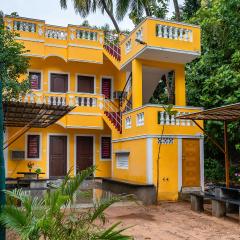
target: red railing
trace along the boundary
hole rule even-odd
[[[121,59],[121,50],[117,42],[117,39],[113,37],[112,38],[109,34],[109,36],[105,36],[104,39],[104,47],[108,52],[111,56],[112,56],[118,61],[122,60]]]

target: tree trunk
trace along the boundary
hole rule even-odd
[[[118,34],[119,32],[120,34],[120,29],[117,23],[117,22],[114,17],[113,13],[109,10],[105,1],[106,0],[101,0],[102,4],[104,8],[111,20]]]
[[[178,0],[173,0],[175,10],[176,20],[179,21],[181,20],[180,14],[179,3],[178,5]]]

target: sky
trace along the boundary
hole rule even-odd
[[[68,9],[66,10],[61,9],[59,2],[61,0],[0,0],[0,8],[5,14],[9,14],[13,12],[17,12],[21,17],[25,17],[37,19],[45,20],[47,24],[63,26],[67,26],[69,24],[78,25],[82,23],[85,19],[81,18],[78,14],[76,14],[73,8],[72,1],[68,0]],[[112,23],[106,14],[102,16],[102,13],[98,12],[95,14],[91,14],[86,18],[91,25],[103,26],[107,23],[113,27]],[[119,22],[120,29],[125,30],[127,29],[130,30],[134,28],[132,21],[126,16],[123,21]],[[170,6],[169,10],[170,14],[174,11],[172,0],[170,0]],[[179,0],[179,4],[182,4],[184,0]]]

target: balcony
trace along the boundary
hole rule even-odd
[[[200,47],[200,30],[199,26],[176,22],[151,18],[147,18],[137,26],[120,44],[122,56],[121,68],[126,67],[133,58],[140,58],[142,59],[159,61],[184,64],[190,62],[198,56],[200,55],[201,48]]]
[[[39,92],[37,93],[31,93],[27,94],[23,97],[20,97],[17,101],[27,102],[39,104],[43,103],[53,105],[64,105],[75,106],[76,108],[57,122],[57,124],[65,128],[80,128],[99,129],[103,129],[103,122],[102,118],[103,110],[103,101],[104,99],[102,95],[73,93],[63,93],[59,94],[51,93]]]
[[[5,19],[5,25],[9,30],[13,30],[20,34],[19,38],[18,36],[19,41],[23,42],[26,48],[31,51],[27,55],[34,57],[46,58],[50,56],[56,56],[61,58],[65,61],[79,61],[84,62],[103,63],[103,56],[102,52],[104,35],[103,37],[103,31],[95,29],[83,27],[84,26],[69,25],[66,27],[62,27],[50,25],[45,24],[45,21],[25,18],[6,16]]]
[[[122,137],[129,137],[145,135],[147,134],[158,135],[162,134],[163,128],[164,126],[164,134],[173,135],[197,135],[202,134],[200,130],[192,121],[188,120],[183,120],[175,119],[175,116],[167,114],[164,109],[161,105],[148,104],[136,109],[123,114],[122,123]],[[180,116],[186,114],[201,111],[201,108],[193,107],[186,107],[174,106],[173,109],[177,112],[176,116]],[[200,125],[202,125],[202,121],[199,121]]]

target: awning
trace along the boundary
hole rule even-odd
[[[175,118],[181,119],[200,120],[211,120],[230,121],[235,121],[239,119],[240,119],[240,101],[239,103],[228,105],[220,107],[214,108],[207,110],[190,114],[182,115],[183,116],[178,116]]]
[[[4,122],[4,126],[9,127],[23,127],[27,126],[30,128],[45,128],[52,124],[56,122],[74,108],[66,105],[39,104],[35,103],[23,102],[7,101],[9,102],[3,102]]]

